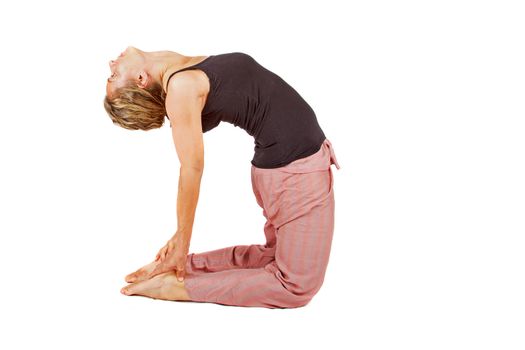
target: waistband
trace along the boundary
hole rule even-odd
[[[331,142],[326,138],[317,152],[307,157],[296,160],[283,167],[276,168],[267,170],[275,170],[290,173],[305,173],[317,171],[324,171],[330,168],[333,163],[339,171],[340,167],[338,162]]]

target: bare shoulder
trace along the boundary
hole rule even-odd
[[[210,88],[209,80],[207,76],[203,71],[196,69],[192,69],[180,72],[173,75],[169,80],[166,90],[166,100],[170,95],[176,97],[197,95],[198,97],[207,96]]]

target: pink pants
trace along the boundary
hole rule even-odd
[[[187,260],[185,286],[191,300],[199,302],[209,302],[227,305],[275,308],[292,308],[306,305],[318,291],[323,283],[326,269],[328,264],[334,228],[334,201],[332,163],[340,168],[329,140],[325,139],[319,151],[312,155],[295,161],[283,167],[270,169],[258,168],[252,165],[251,174],[253,191],[266,219],[264,230],[267,244],[241,245],[224,248],[202,253],[190,253]]]

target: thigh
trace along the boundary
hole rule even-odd
[[[334,229],[334,216],[335,204],[333,190],[333,181],[331,169],[303,174],[294,174],[292,179],[287,179],[288,185],[283,187],[287,189],[281,193],[279,202],[280,207],[275,217],[278,223],[276,234],[277,240],[275,258],[270,264],[279,279],[293,291],[299,293],[316,292],[322,284],[329,259]]]

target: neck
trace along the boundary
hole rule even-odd
[[[147,63],[146,67],[147,71],[151,74],[152,78],[162,86],[163,84],[163,80],[166,74],[180,69],[185,67],[190,64],[196,58],[191,56],[187,56],[171,51],[155,51],[153,52],[146,52],[144,53]]]

